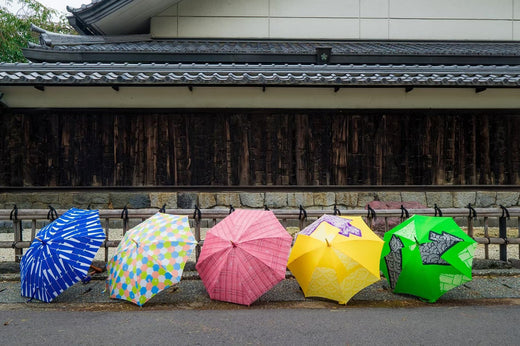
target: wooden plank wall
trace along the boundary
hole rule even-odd
[[[500,111],[328,111],[215,110],[207,111],[50,110],[30,111],[2,109],[0,113],[0,186],[149,186],[172,185],[404,185],[481,184],[520,184],[520,114]]]

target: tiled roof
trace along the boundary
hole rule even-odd
[[[225,86],[229,85],[254,86],[321,86],[344,87],[468,87],[520,87],[520,66],[512,66],[404,65],[322,65],[202,64],[81,64],[44,63],[12,64],[1,63],[0,68],[0,85],[67,85],[84,86],[107,85],[208,85]]]
[[[122,52],[130,51],[141,52],[159,52],[211,54],[215,53],[238,54],[316,54],[316,48],[323,47],[330,47],[332,55],[414,55],[443,56],[520,56],[520,43],[510,42],[440,42],[431,41],[425,42],[407,41],[276,41],[206,40],[175,39],[171,40],[151,40],[132,42],[110,42],[107,37],[106,42],[89,42],[74,44],[56,44],[51,46],[47,45],[46,49],[65,51],[77,51]]]
[[[142,33],[149,32],[149,24],[150,18],[171,6],[179,2],[181,0],[92,0],[90,3],[84,4],[77,8],[66,7],[71,14],[68,18],[70,24],[80,33],[88,35],[97,35],[104,34],[108,35],[119,34]]]
[[[117,36],[85,35],[66,35],[49,32],[33,26],[34,31],[40,33],[40,45],[33,44],[24,51],[24,55],[33,62],[94,62],[191,63],[298,63],[303,64],[316,63],[323,52],[327,54],[326,63],[339,64],[377,63],[382,64],[520,64],[520,42],[436,41],[365,41],[347,40],[343,41],[311,40],[243,40],[221,39],[152,39],[150,35],[121,35]]]

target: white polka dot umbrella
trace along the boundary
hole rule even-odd
[[[111,298],[127,300],[141,306],[156,294],[180,281],[186,261],[196,245],[196,241],[190,229],[187,216],[179,216],[157,213],[127,232],[117,248],[116,253],[108,263],[107,268],[109,275],[107,284]]]

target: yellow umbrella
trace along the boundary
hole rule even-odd
[[[320,297],[338,301],[341,304],[345,304],[353,296],[362,289],[380,280],[380,256],[384,242],[367,226],[360,216],[338,216],[324,215],[299,233],[290,254],[288,262],[288,267],[300,285],[306,297]]]

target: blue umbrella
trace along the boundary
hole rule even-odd
[[[85,210],[72,208],[57,219],[40,230],[29,248],[21,260],[20,266],[21,276],[21,295],[31,299],[35,298],[45,302],[50,302],[68,288],[77,282],[87,277],[90,266],[99,248],[105,239],[105,235],[101,226],[98,210]]]

